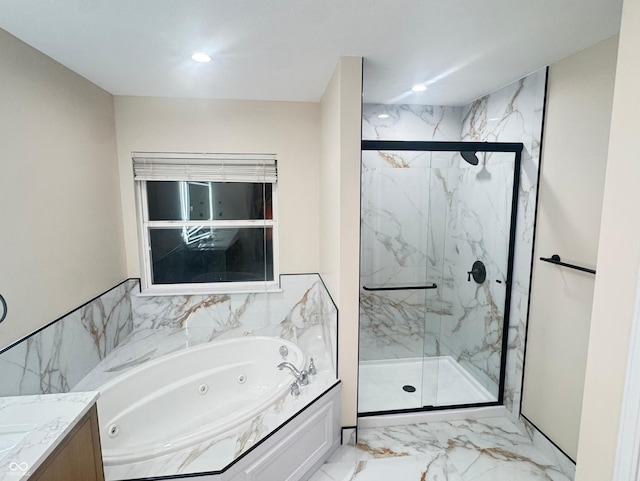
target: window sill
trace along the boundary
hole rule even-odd
[[[240,285],[234,286],[200,286],[186,285],[178,287],[174,285],[164,287],[158,286],[154,286],[147,288],[142,287],[140,292],[136,294],[139,297],[181,296],[184,295],[200,295],[204,296],[211,295],[244,294],[277,293],[283,291],[278,282],[265,284],[261,287],[255,286]]]

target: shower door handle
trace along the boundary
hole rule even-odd
[[[418,290],[437,289],[437,284],[433,283],[431,285],[415,286],[409,286],[387,287],[373,287],[363,286],[362,289],[366,291],[382,291],[405,290]]]

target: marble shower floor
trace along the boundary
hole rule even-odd
[[[530,437],[504,417],[472,420],[461,420],[364,429],[358,429],[358,446],[341,446],[323,466],[311,477],[310,481],[534,481],[572,481],[535,447]]]
[[[495,402],[496,398],[485,388],[461,365],[448,355],[439,357],[374,361],[364,361],[359,364],[359,384],[358,409],[360,413],[401,409],[420,408],[424,406],[443,406],[490,402]],[[417,390],[412,393],[403,390],[404,385],[413,385]]]

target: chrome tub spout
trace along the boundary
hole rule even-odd
[[[281,363],[277,366],[279,370],[283,370],[285,368],[289,369],[292,373],[301,386],[309,385],[308,372],[305,370],[299,371],[294,365],[286,361]]]

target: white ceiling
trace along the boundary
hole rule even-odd
[[[622,0],[199,0],[1,0],[0,5],[0,27],[115,95],[307,101],[319,101],[340,56],[361,56],[365,58],[364,102],[461,105],[619,32]],[[210,64],[197,64],[188,58],[195,51],[207,51],[214,57]],[[422,94],[408,93],[412,83],[426,82],[430,88]]]

